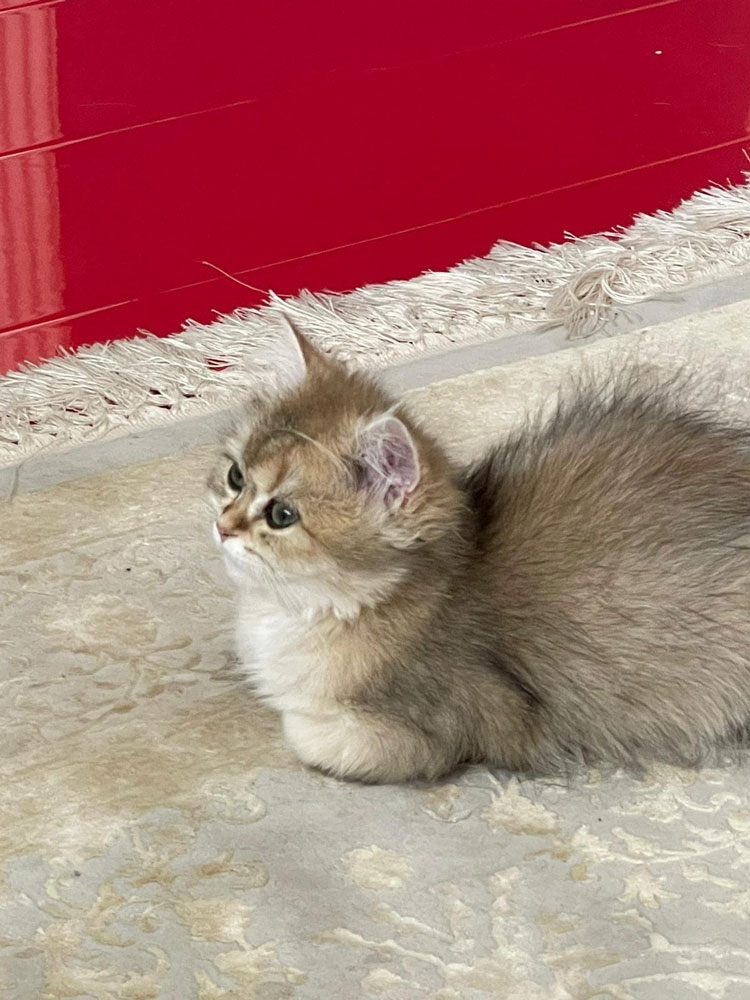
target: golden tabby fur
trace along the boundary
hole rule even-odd
[[[279,359],[279,391],[252,403],[210,480],[217,516],[216,538],[239,590],[238,646],[242,663],[260,695],[281,712],[286,737],[304,762],[339,776],[371,781],[433,779],[463,762],[480,761],[529,773],[552,769],[581,758],[631,763],[658,758],[697,762],[706,750],[735,738],[750,716],[750,435],[672,404],[670,392],[643,391],[632,377],[605,393],[583,388],[547,422],[539,422],[499,445],[470,470],[454,470],[437,444],[367,376],[347,370],[290,333]]]

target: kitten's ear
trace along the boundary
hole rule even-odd
[[[301,362],[304,366],[306,371],[312,367],[320,363],[325,363],[325,358],[299,330],[286,312],[281,312],[281,318],[284,325],[287,338],[295,343]]]
[[[359,450],[358,458],[364,467],[368,489],[389,507],[400,506],[416,488],[420,479],[420,464],[416,447],[409,431],[401,420],[391,415],[385,415],[375,419],[360,431],[358,440]]]
[[[325,359],[317,350],[297,329],[287,314],[283,311],[278,314],[281,321],[281,329],[270,334],[253,354],[253,358],[270,371],[270,381],[275,389],[282,392],[292,391],[302,383],[310,370],[316,366],[325,363]]]

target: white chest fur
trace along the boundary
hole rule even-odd
[[[341,776],[371,780],[401,780],[415,773],[427,773],[430,750],[420,734],[361,713],[336,700],[335,660],[325,654],[345,623],[328,613],[305,616],[288,610],[273,598],[249,588],[241,592],[237,630],[238,649],[244,671],[252,681],[258,694],[282,714],[284,732],[287,740],[302,760],[311,765]]]
[[[321,703],[327,701],[325,694],[325,677],[326,665],[320,654],[320,647],[316,639],[316,626],[310,618],[288,611],[272,599],[262,597],[256,592],[247,589],[240,597],[237,627],[237,646],[243,670],[252,681],[258,694],[279,710],[313,711],[323,707]]]

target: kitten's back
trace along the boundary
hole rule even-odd
[[[527,429],[494,451],[468,474],[466,485],[476,518],[478,575],[485,580],[496,617],[499,643],[523,680],[548,709],[549,735],[558,746],[583,742],[597,756],[630,759],[672,747],[677,758],[700,756],[701,749],[750,719],[750,519],[750,434],[683,407],[668,394],[636,389],[630,380],[605,391],[582,387],[546,423]]]

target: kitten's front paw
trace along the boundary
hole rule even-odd
[[[340,778],[371,783],[392,783],[436,777],[444,770],[432,754],[425,738],[421,733],[409,731],[384,719],[361,715],[351,711],[342,710],[339,714],[313,715],[285,711],[283,716],[284,730],[286,739],[304,763]]]

